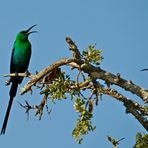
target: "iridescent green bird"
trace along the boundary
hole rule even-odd
[[[6,129],[9,116],[13,100],[16,95],[17,89],[19,84],[22,82],[23,78],[24,77],[20,77],[16,74],[26,72],[28,68],[31,55],[31,44],[28,39],[29,34],[37,32],[35,31],[30,31],[32,28],[36,26],[37,25],[34,25],[29,28],[29,29],[22,31],[17,34],[16,39],[14,43],[11,57],[10,68],[10,73],[14,73],[17,75],[14,77],[10,77],[10,82],[12,83],[9,94],[10,96],[9,102],[6,113],[3,124],[1,131],[1,134],[5,134]]]

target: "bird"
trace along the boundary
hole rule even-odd
[[[148,71],[148,68],[144,68],[146,69],[142,69],[141,71]]]
[[[18,85],[22,83],[23,77],[18,76],[18,73],[24,73],[28,71],[28,68],[31,56],[31,44],[28,38],[29,35],[33,33],[35,33],[38,31],[31,31],[32,28],[36,26],[37,25],[34,25],[29,28],[30,29],[24,30],[19,32],[16,36],[15,42],[14,42],[11,56],[10,65],[10,73],[15,73],[15,76],[11,77],[10,76],[11,87],[9,93],[10,98],[9,101],[5,116],[2,127],[1,131],[1,135],[4,134],[5,134],[8,120],[12,104],[15,96],[16,96]]]

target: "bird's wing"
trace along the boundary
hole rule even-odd
[[[14,55],[13,57],[14,53],[15,47],[13,46],[11,57],[10,66],[10,73],[14,73],[15,71],[13,64],[13,59]],[[14,44],[15,44],[15,43],[14,42]]]

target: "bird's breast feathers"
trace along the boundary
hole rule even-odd
[[[18,69],[19,71],[19,68],[23,68],[24,70],[24,67],[26,71],[27,70],[26,68],[28,67],[30,59],[31,53],[31,47],[30,43],[28,44],[29,43],[22,45],[19,44],[18,46],[16,43],[13,49],[11,60],[11,65],[12,67]]]

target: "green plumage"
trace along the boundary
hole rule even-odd
[[[29,32],[35,25],[34,25],[28,29],[29,30],[19,32],[16,37],[16,39],[14,43],[11,57],[10,68],[10,73],[16,73],[16,76],[10,78],[10,82],[12,82],[12,83],[9,94],[10,96],[9,102],[6,113],[3,124],[1,131],[1,134],[5,134],[7,123],[9,116],[13,100],[13,99],[16,95],[18,84],[22,83],[23,77],[21,77],[17,76],[17,73],[23,73],[27,71],[31,55],[31,45],[28,39],[29,34],[36,32],[37,31],[33,31]]]
[[[21,73],[25,72],[28,68],[29,63],[31,55],[31,45],[27,37],[25,40],[21,40],[21,32],[17,35],[16,40],[14,44],[11,58],[10,69],[10,73]],[[22,79],[23,78],[19,78],[20,81],[18,82],[21,83]]]

